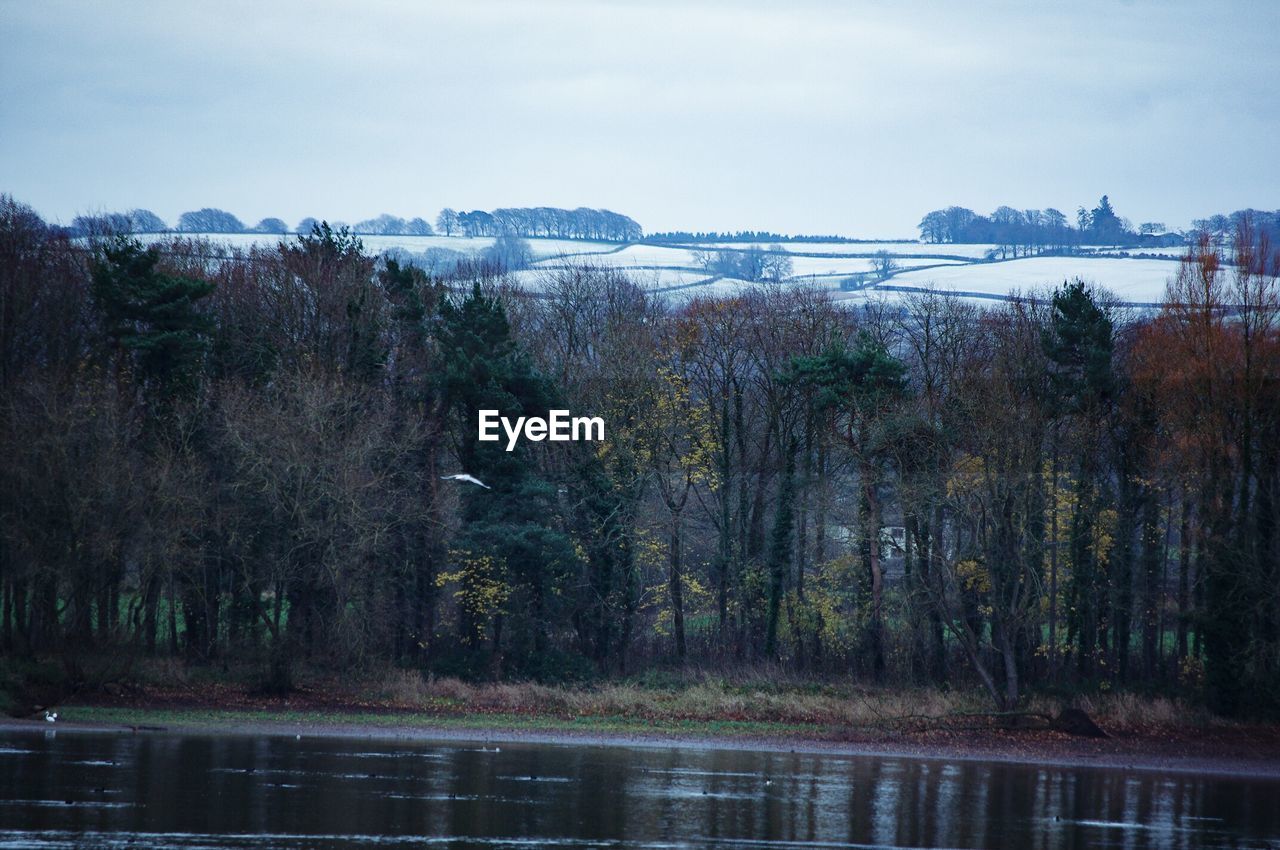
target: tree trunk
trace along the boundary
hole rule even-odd
[[[781,603],[792,550],[795,464],[793,440],[790,445],[787,449],[784,472],[778,495],[778,503],[769,547],[768,560],[769,589],[764,654],[767,659],[776,657],[778,624]]]
[[[1115,586],[1113,662],[1112,667],[1120,682],[1128,682],[1133,610],[1135,553],[1134,548],[1135,516],[1143,507],[1146,500],[1142,486],[1122,470],[1121,490],[1117,526],[1117,540],[1115,546],[1115,554],[1112,560],[1116,567]]]
[[[1011,711],[1016,709],[1020,696],[1020,685],[1014,638],[1006,627],[995,628],[999,636],[999,648],[1004,669],[1004,686],[1001,696],[996,700],[1001,711]]]
[[[730,503],[732,490],[731,485],[733,472],[730,453],[731,417],[728,401],[724,399],[721,406],[720,491],[717,495],[719,506],[719,524],[717,542],[717,607],[719,636],[722,648],[728,633],[728,604],[730,577],[733,562],[731,515]]]
[[[928,619],[931,638],[933,663],[932,673],[935,684],[944,686],[948,677],[948,664],[943,623],[941,613],[936,605],[929,605]],[[940,503],[933,508],[933,518],[927,538],[929,546],[927,560],[929,565],[928,574],[923,577],[927,585],[942,575],[944,554],[943,549],[945,539],[944,512]]]
[[[146,579],[144,595],[143,638],[148,655],[155,655],[157,643],[158,625],[158,607],[161,593],[160,576],[153,574]]]
[[[871,617],[870,632],[873,672],[877,681],[882,680],[886,666],[884,646],[883,595],[883,577],[880,553],[880,528],[881,508],[874,473],[874,464],[864,460],[861,472],[864,503],[866,507],[865,533],[867,537],[868,553],[868,565],[871,583]]]
[[[1143,598],[1142,602],[1143,622],[1142,644],[1143,674],[1147,682],[1153,681],[1156,674],[1157,660],[1157,630],[1159,619],[1158,575],[1162,550],[1159,534],[1159,523],[1160,503],[1156,493],[1149,490],[1145,495],[1141,535],[1142,541],[1142,582]]]
[[[682,664],[686,657],[686,646],[683,601],[682,574],[682,521],[681,512],[677,511],[672,514],[670,534],[669,557],[669,591],[673,613],[673,628],[677,660]]]
[[[1181,514],[1179,526],[1179,571],[1177,596],[1178,614],[1176,630],[1176,654],[1180,675],[1188,654],[1188,634],[1190,594],[1191,536],[1191,501],[1184,487],[1181,502]]]

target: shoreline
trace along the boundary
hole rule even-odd
[[[541,717],[547,724],[529,729],[497,718],[450,717],[416,715],[411,718],[396,714],[361,714],[332,712],[285,720],[264,719],[256,713],[231,710],[129,710],[126,720],[112,719],[110,710],[68,705],[56,726],[39,719],[0,719],[0,734],[60,731],[75,734],[113,734],[250,736],[456,744],[465,743],[751,751],[841,757],[975,762],[1045,767],[1170,772],[1230,778],[1280,780],[1280,752],[1268,741],[1240,750],[1239,745],[1215,750],[1212,741],[1201,741],[1196,746],[1145,736],[1087,739],[1023,732],[1015,736],[972,734],[940,740],[927,735],[860,740],[829,739],[797,733],[722,732],[650,724],[644,729],[583,728]]]

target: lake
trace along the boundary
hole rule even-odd
[[[511,847],[613,848],[756,847],[1075,848],[1280,848],[1280,780],[978,762],[689,748],[374,741],[343,738],[90,733],[52,730],[0,732],[0,848],[176,847],[185,848]]]

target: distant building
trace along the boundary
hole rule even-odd
[[[1182,235],[1177,233],[1168,232],[1159,234],[1144,234],[1137,237],[1138,244],[1142,247],[1179,247],[1187,244],[1187,239]]]

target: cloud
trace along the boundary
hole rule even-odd
[[[524,203],[613,205],[651,228],[749,228],[907,236],[924,210],[954,202],[985,210],[999,203],[1072,209],[1107,190],[1128,216],[1179,221],[1230,207],[1273,203],[1280,186],[1267,141],[1280,129],[1280,97],[1270,83],[1280,66],[1269,40],[1280,28],[1280,7],[1269,3],[1114,3],[1034,4],[835,3],[603,2],[76,4],[5,4],[0,60],[0,188],[63,220],[84,209],[148,206],[171,221],[184,210],[214,203],[249,219],[318,215],[352,220],[385,211],[427,216],[443,205],[479,207]],[[1182,178],[1212,172],[1212,188]]]

